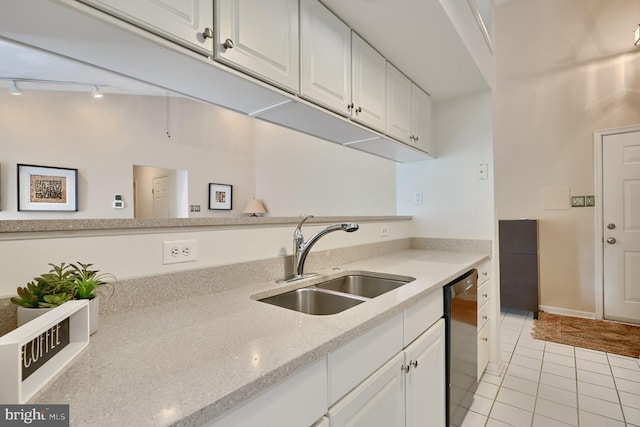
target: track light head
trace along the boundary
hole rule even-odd
[[[16,80],[11,80],[10,84],[9,91],[12,95],[21,95],[23,92],[21,88],[19,88]]]
[[[102,98],[104,94],[100,91],[100,86],[96,85],[92,87],[92,96],[95,98]]]

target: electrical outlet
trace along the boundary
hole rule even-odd
[[[189,262],[197,261],[197,257],[198,253],[197,248],[197,240],[168,241],[163,241],[163,264],[169,264]]]
[[[585,196],[572,196],[571,199],[571,206],[574,207],[584,207],[585,205]]]
[[[387,225],[382,225],[380,231],[380,237],[388,237],[389,235],[389,229]]]
[[[591,207],[595,206],[595,197],[592,195],[588,195],[590,196],[585,196],[585,206]]]

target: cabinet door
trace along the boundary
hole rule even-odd
[[[430,96],[412,82],[412,143],[417,148],[428,153],[433,154],[431,133],[432,129],[431,121],[432,121],[431,101]]]
[[[299,47],[298,4],[297,0],[216,0],[216,35],[215,58],[220,61],[288,90],[297,92],[299,85]]]
[[[445,426],[446,416],[445,339],[445,332],[444,319],[440,319],[436,324],[429,329],[405,350],[405,357],[410,369],[406,379],[406,427],[431,426]]]
[[[316,0],[301,0],[300,5],[301,81],[301,95],[342,115],[350,115],[351,91],[351,32],[349,27]]]
[[[212,38],[203,38],[203,32],[208,28],[213,29],[213,5],[211,0],[195,0],[191,1],[177,0],[138,0],[134,1],[128,0],[81,0],[81,1],[154,33],[186,46],[194,50],[210,55],[213,51],[213,45]]]
[[[385,133],[386,127],[386,59],[354,32],[352,34],[352,100],[353,106],[352,119]]]
[[[401,352],[352,391],[341,400],[329,409],[329,418],[331,427],[340,427],[344,426],[355,427],[405,427],[405,404],[404,400],[405,376],[402,369],[404,362],[404,353]]]
[[[412,117],[411,112],[412,107],[411,94],[412,84],[410,80],[396,68],[387,62],[387,134],[403,142],[407,143],[411,142],[410,137],[412,133],[411,121]]]

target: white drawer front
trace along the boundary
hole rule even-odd
[[[480,285],[490,279],[491,265],[491,261],[489,260],[483,263],[479,266],[477,267],[478,273],[478,285]]]
[[[395,355],[403,349],[403,318],[400,314],[381,325],[359,337],[328,355],[329,391],[329,406],[341,398]]]
[[[479,309],[488,302],[491,298],[491,281],[488,281],[484,283],[478,288],[478,307]]]
[[[487,303],[480,307],[480,305],[479,304],[480,309],[478,310],[477,321],[477,330],[480,331],[484,325],[488,322],[490,315],[490,304]]]
[[[437,289],[409,308],[405,309],[404,314],[404,347],[408,345],[442,317],[444,308],[443,293],[443,289]]]
[[[478,333],[478,370],[477,377],[479,381],[488,363],[490,355],[490,324],[486,324]]]

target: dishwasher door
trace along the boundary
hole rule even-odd
[[[477,270],[474,269],[444,287],[444,309],[446,342],[447,420],[447,425],[461,425],[473,400],[473,396],[477,388]]]

